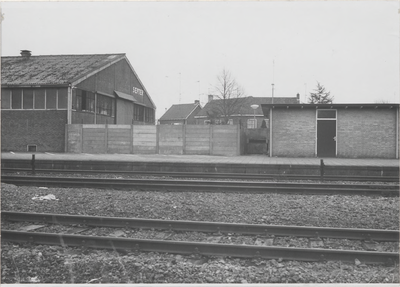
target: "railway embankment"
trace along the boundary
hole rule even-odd
[[[207,192],[161,191],[119,190],[105,189],[14,186],[2,184],[2,210],[29,212],[66,214],[157,219],[224,222],[258,224],[380,229],[399,229],[399,213],[398,198],[394,197],[369,196],[278,194],[255,194]],[[399,283],[398,267],[363,263],[359,261],[350,262],[305,262],[277,259],[268,260],[260,258],[245,259],[204,256],[195,253],[190,255],[166,254],[155,252],[125,252],[98,250],[80,247],[54,246],[8,243],[4,242],[2,248],[3,252],[2,269],[8,270],[2,279],[2,283],[30,283],[34,282],[49,283],[231,283]],[[281,240],[282,246],[295,247],[298,242],[291,237]],[[346,248],[351,248],[353,243],[346,241]],[[16,270],[15,264],[20,267],[25,271]]]

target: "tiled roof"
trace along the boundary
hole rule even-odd
[[[239,114],[244,115],[254,114],[254,110],[250,106],[255,104],[259,106],[255,111],[255,115],[264,115],[261,108],[261,104],[272,104],[272,97],[251,97],[251,96],[243,100],[243,104],[240,108]],[[213,110],[217,106],[223,101],[219,99],[215,99],[205,105],[202,110],[198,113],[196,117],[202,117],[200,116],[206,117],[208,112]],[[274,97],[273,100],[274,104],[295,104],[299,103],[297,97]]]
[[[195,103],[190,103],[192,104],[181,104],[173,105],[166,111],[164,115],[161,116],[159,120],[182,120],[187,118],[195,109],[199,104]]]
[[[99,69],[125,57],[125,54],[91,54],[87,55],[57,55],[31,56],[27,59],[21,56],[11,57],[1,57],[1,75],[2,85],[58,85],[71,83],[82,78]]]

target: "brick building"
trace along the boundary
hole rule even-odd
[[[285,157],[330,157],[353,158],[399,158],[399,104],[262,104],[263,113],[269,116],[270,122],[270,156]]]
[[[193,104],[179,104],[173,105],[160,117],[159,122],[161,124],[179,125],[188,124],[196,124],[195,116],[201,111],[201,107],[200,103],[197,99]]]
[[[2,151],[40,151],[65,152],[65,140],[66,124],[116,124],[155,125],[155,105],[127,58],[124,54],[31,56],[30,51],[23,50],[20,57],[2,57],[1,78],[2,82],[1,93]]]

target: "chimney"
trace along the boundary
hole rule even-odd
[[[211,102],[213,99],[213,95],[208,95],[208,102]]]
[[[31,51],[27,50],[21,50],[20,55],[21,53],[21,56],[25,59],[29,59],[31,55]]]
[[[194,103],[198,105],[200,104],[199,100],[195,100]]]

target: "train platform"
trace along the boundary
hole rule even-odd
[[[124,154],[91,154],[83,153],[79,154],[65,153],[25,153],[3,152],[1,156],[1,169],[23,168],[28,169],[32,167],[32,159],[34,155],[36,169],[90,170],[115,171],[191,172],[220,173],[241,173],[274,174],[286,175],[290,174],[319,175],[323,173],[327,175],[379,176],[399,177],[399,159],[360,159],[338,158],[295,158],[271,157],[264,155],[222,156],[196,155]]]
[[[208,164],[237,164],[276,165],[320,165],[321,159],[326,166],[358,166],[395,167],[399,167],[399,159],[360,159],[340,158],[295,158],[271,157],[264,155],[221,156],[197,155],[167,155],[153,154],[149,155],[141,154],[92,154],[82,153],[78,154],[72,153],[24,153],[5,152],[1,154],[1,160],[32,160],[32,154],[35,154],[35,160],[49,160],[72,161],[87,161],[138,162],[169,163],[193,163],[197,164],[201,163]]]

